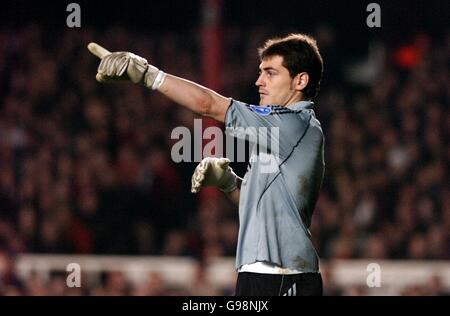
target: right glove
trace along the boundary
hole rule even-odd
[[[165,74],[157,68],[149,64],[146,59],[129,52],[110,52],[101,46],[95,43],[91,43],[87,46],[90,52],[101,59],[97,72],[96,79],[100,82],[104,82],[125,80],[129,80],[134,83],[139,83],[154,90],[158,89],[164,80]]]
[[[222,191],[226,193],[234,191],[237,187],[237,180],[238,176],[234,173],[231,167],[229,167],[230,160],[226,158],[221,158],[207,157],[202,160],[195,170],[191,180],[191,192],[195,193],[199,192],[201,187],[212,186],[216,186]]]

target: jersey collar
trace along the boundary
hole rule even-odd
[[[314,103],[311,101],[300,101],[295,103],[294,103],[287,106],[289,108],[293,110],[300,110],[307,109],[311,109],[314,107]]]

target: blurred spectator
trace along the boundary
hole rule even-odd
[[[14,262],[10,255],[9,255],[0,248],[0,296],[7,295],[23,295],[24,285],[22,281],[17,275],[15,269]]]
[[[432,276],[429,281],[428,284],[428,295],[435,296],[449,296],[450,294],[449,290],[445,288],[442,282],[442,279],[438,276]]]

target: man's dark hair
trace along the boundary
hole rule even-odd
[[[292,34],[281,38],[275,38],[267,40],[262,47],[258,49],[259,54],[261,61],[276,55],[283,57],[283,66],[288,69],[290,75],[293,79],[298,74],[302,72],[308,73],[309,77],[309,81],[303,92],[304,98],[311,100],[318,94],[323,71],[323,61],[317,46],[316,40],[308,35],[302,34]]]

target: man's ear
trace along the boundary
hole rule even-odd
[[[302,73],[297,74],[295,78],[294,79],[294,89],[298,91],[302,91],[307,86],[309,81],[309,77],[308,73],[304,72],[300,72]]]

